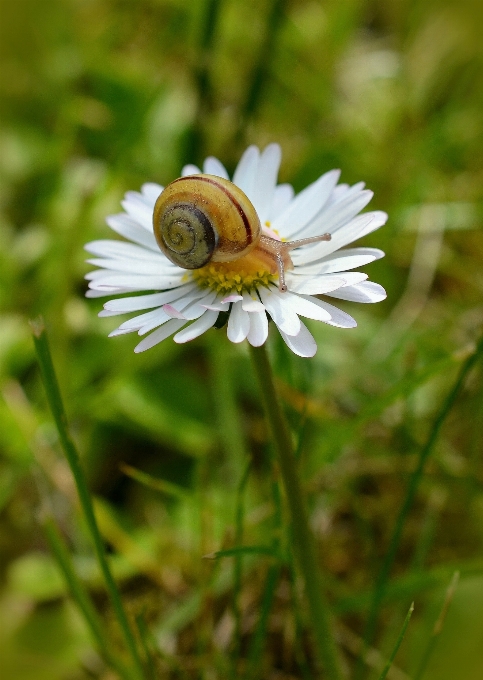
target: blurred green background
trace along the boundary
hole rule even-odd
[[[164,184],[179,176],[182,165],[215,154],[232,170],[246,145],[279,142],[284,150],[280,181],[291,181],[297,191],[329,169],[339,166],[344,182],[364,181],[376,192],[370,208],[389,212],[389,224],[363,241],[386,251],[386,258],[366,268],[370,278],[386,286],[389,299],[375,306],[344,305],[360,324],[352,332],[309,323],[320,349],[312,361],[293,356],[271,328],[271,350],[280,390],[297,439],[302,472],[347,668],[352,674],[368,614],[371,592],[420,453],[464,362],[482,331],[483,15],[479,0],[261,0],[17,0],[0,0],[0,19],[0,514],[0,657],[5,680],[79,680],[115,677],[101,662],[51,556],[41,525],[46,512],[54,514],[109,630],[117,635],[39,377],[27,319],[44,315],[68,415],[96,499],[100,523],[130,615],[144,613],[160,678],[230,678],[256,658],[260,679],[312,678],[304,612],[290,565],[259,554],[244,557],[240,576],[233,558],[201,559],[204,555],[239,545],[288,546],[285,516],[280,510],[268,438],[246,348],[229,345],[224,331],[213,331],[184,347],[169,340],[142,355],[133,355],[133,337],[106,338],[116,320],[96,318],[103,300],[85,300],[85,241],[111,237],[103,218],[119,211],[123,193],[151,180]],[[483,676],[483,383],[481,363],[471,372],[441,430],[409,513],[378,619],[377,636],[365,677],[378,678],[412,600],[417,608],[389,679],[402,680],[416,676],[454,570],[462,575],[424,675],[425,680],[477,680]],[[247,460],[253,461],[244,487],[240,486]],[[143,479],[126,464],[150,476]]]

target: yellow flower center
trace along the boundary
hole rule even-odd
[[[208,288],[221,294],[236,293],[240,294],[245,291],[250,292],[261,286],[267,287],[279,278],[275,261],[257,247],[244,256],[228,262],[211,262],[203,267],[192,271],[193,278],[201,287]]]
[[[199,269],[193,270],[193,277],[201,288],[208,288],[222,294],[236,292],[240,294],[244,291],[250,292],[260,286],[267,286],[277,278],[270,272],[261,270],[257,271],[249,272],[244,269],[235,268],[233,262],[215,262]]]

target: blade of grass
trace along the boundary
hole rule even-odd
[[[452,600],[459,581],[460,573],[455,571],[445,594],[444,600],[439,614],[434,626],[432,633],[422,657],[417,671],[414,677],[414,680],[422,680],[428,664],[437,642],[439,636],[442,630],[449,606]]]
[[[263,644],[267,634],[269,616],[272,606],[276,586],[279,580],[281,568],[280,564],[277,563],[270,566],[267,574],[262,601],[260,607],[260,613],[256,629],[252,639],[248,654],[248,662],[245,680],[253,680],[260,676],[260,660],[262,657]]]
[[[236,147],[242,140],[246,126],[255,113],[265,93],[265,86],[268,79],[275,51],[275,46],[279,30],[284,14],[286,4],[286,0],[273,0],[273,2],[265,23],[265,33],[251,76],[244,103],[241,109],[240,114],[239,125],[234,136]]]
[[[385,600],[387,604],[396,602],[412,597],[416,594],[422,594],[444,586],[455,570],[459,570],[463,578],[479,577],[483,575],[483,562],[479,559],[465,561],[453,562],[449,565],[441,565],[435,568],[417,572],[411,572],[391,579],[387,586]],[[339,616],[357,613],[361,614],[368,609],[371,601],[372,591],[362,591],[354,595],[340,597],[335,601],[334,610]]]
[[[245,680],[254,680],[260,673],[259,662],[262,657],[263,643],[267,633],[269,616],[275,593],[275,589],[280,577],[282,563],[279,559],[279,561],[271,565],[267,574],[257,627],[253,636],[248,653],[248,662]],[[280,531],[282,523],[282,502],[279,484],[274,480],[271,485],[274,504],[273,530],[274,538],[272,542],[272,548],[275,553],[280,553]]]
[[[420,451],[418,463],[410,478],[403,504],[396,520],[394,529],[387,552],[375,584],[374,590],[364,636],[364,650],[359,660],[355,677],[358,679],[362,677],[363,669],[363,657],[367,648],[372,642],[375,634],[380,607],[385,595],[387,582],[395,559],[404,527],[415,497],[418,487],[423,475],[426,463],[432,451],[442,427],[452,407],[456,400],[469,373],[483,353],[483,338],[481,338],[473,354],[465,361],[458,374],[456,381],[447,396],[432,426],[425,444]]]
[[[213,109],[213,89],[210,74],[213,58],[214,37],[222,5],[222,0],[206,0],[199,40],[197,59],[193,71],[197,94],[197,108],[192,126],[188,132],[185,148],[185,163],[197,162],[201,159],[203,146],[203,134],[206,118]]]
[[[241,546],[214,552],[204,556],[205,559],[215,559],[223,557],[238,557],[249,554],[265,555],[273,557],[278,557],[275,546],[253,545],[251,546]]]
[[[136,623],[139,636],[144,654],[147,676],[147,680],[156,680],[157,676],[152,651],[151,653],[150,647],[151,637],[146,623],[144,614],[142,612],[136,616]]]
[[[127,476],[147,487],[178,499],[184,500],[189,497],[189,493],[181,487],[166,480],[153,476],[130,465],[123,463],[121,463],[118,468]]]
[[[414,610],[414,601],[410,606],[409,610],[407,614],[400,633],[390,657],[383,670],[380,676],[379,680],[385,680],[390,669],[401,644],[407,629],[411,617]]]
[[[74,600],[81,611],[102,656],[108,665],[114,670],[125,680],[131,680],[132,676],[115,655],[111,651],[110,642],[104,632],[103,626],[90,597],[82,582],[76,574],[69,552],[61,534],[52,517],[47,517],[44,521],[44,529],[53,554],[57,561]]]
[[[125,612],[120,595],[108,563],[103,542],[94,513],[94,509],[92,500],[76,448],[69,434],[67,421],[51,355],[46,331],[43,319],[39,317],[31,322],[34,343],[50,408],[57,428],[59,439],[73,475],[87,526],[93,542],[98,561],[114,611],[132,659],[134,673],[136,678],[142,679],[144,675],[141,659],[137,647],[136,642]]]

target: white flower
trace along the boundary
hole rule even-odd
[[[316,343],[300,316],[343,328],[356,327],[356,322],[352,317],[315,295],[366,303],[377,302],[385,298],[384,288],[367,280],[367,274],[349,271],[383,257],[384,253],[378,249],[362,247],[340,249],[385,224],[388,215],[380,210],[358,214],[371,200],[373,193],[365,189],[362,182],[350,187],[346,184],[337,184],[340,172],[335,170],[326,173],[296,196],[290,184],[276,184],[281,154],[279,145],[271,144],[261,152],[254,146],[248,147],[238,164],[232,180],[249,198],[256,210],[265,234],[284,241],[313,237],[328,232],[332,239],[309,244],[291,251],[292,268],[286,271],[287,292],[278,289],[278,275],[272,271],[233,271],[229,263],[211,264],[196,270],[182,269],[168,260],[158,246],[153,234],[153,208],[164,187],[151,183],[143,185],[140,193],[128,191],[122,204],[125,212],[107,218],[108,226],[129,241],[99,240],[87,244],[86,249],[96,257],[88,262],[101,268],[88,274],[89,284],[88,298],[133,292],[137,295],[107,301],[99,317],[141,312],[120,325],[110,337],[136,331],[144,337],[134,350],[139,353],[174,335],[175,343],[190,341],[228,317],[227,336],[235,344],[246,339],[252,346],[260,346],[267,340],[269,314],[289,348],[298,356],[311,357],[317,352]],[[204,161],[203,172],[229,179],[224,167],[216,158],[210,157]],[[202,172],[190,164],[183,169],[183,176]]]

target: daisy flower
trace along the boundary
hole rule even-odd
[[[368,281],[365,273],[350,271],[383,257],[382,250],[366,247],[342,248],[385,224],[388,215],[380,210],[359,214],[371,200],[373,193],[365,189],[362,182],[354,185],[338,184],[340,171],[329,171],[296,195],[289,184],[276,184],[281,155],[280,145],[271,144],[262,151],[251,145],[239,161],[230,184],[235,195],[244,197],[261,225],[261,241],[249,253],[231,261],[210,261],[198,268],[183,269],[166,256],[158,244],[153,231],[153,216],[158,199],[169,189],[153,183],[143,185],[140,192],[128,192],[122,204],[125,212],[107,218],[108,226],[127,240],[97,240],[86,245],[86,250],[96,256],[88,262],[100,268],[88,274],[89,285],[88,298],[133,293],[136,294],[107,301],[99,317],[136,313],[111,333],[109,337],[135,332],[144,337],[134,350],[141,353],[173,335],[174,342],[183,343],[198,337],[213,326],[221,327],[227,321],[227,337],[236,344],[246,339],[253,347],[264,344],[268,335],[268,316],[274,322],[288,347],[299,356],[312,357],[318,346],[300,316],[341,328],[355,328],[356,322],[350,315],[317,296],[366,303],[378,302],[386,297],[381,285]],[[229,180],[228,172],[218,159],[210,157],[205,160],[202,170],[192,165],[184,166],[182,176],[208,175],[205,183],[216,184],[216,179]],[[269,255],[260,243],[270,244]],[[219,244],[216,240],[210,245],[212,251]]]

